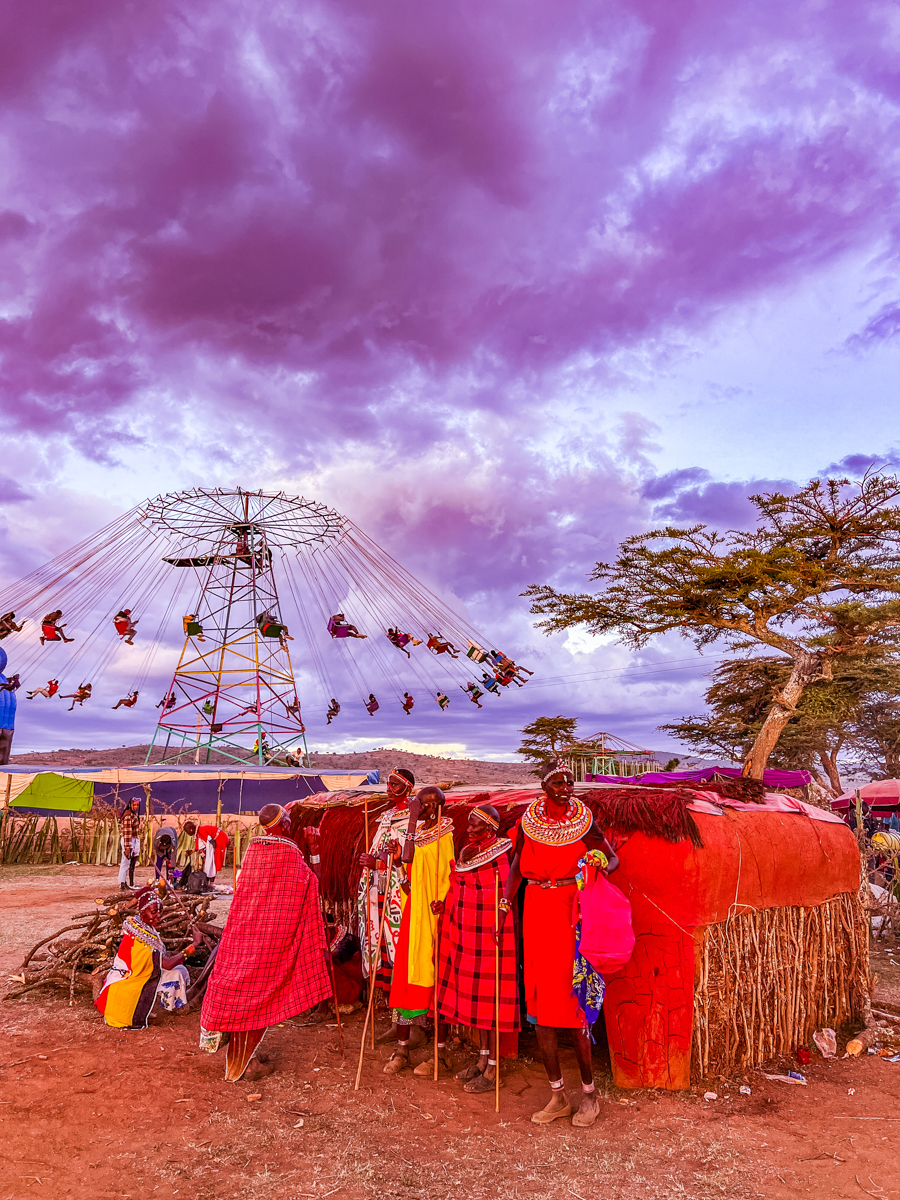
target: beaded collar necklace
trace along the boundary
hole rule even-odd
[[[157,930],[147,925],[137,916],[131,916],[124,921],[123,928],[137,940],[154,950],[163,952],[165,948],[164,944]]]
[[[484,850],[466,861],[457,861],[455,868],[457,873],[464,873],[472,871],[495,860],[508,851],[512,845],[511,839],[501,838]]]
[[[438,840],[453,830],[453,822],[451,818],[447,817],[442,817],[440,823],[429,829],[423,829],[415,834],[415,843],[417,847],[428,845]]]
[[[593,822],[593,813],[578,797],[570,801],[564,819],[555,821],[547,816],[545,798],[539,797],[530,804],[522,818],[521,824],[525,834],[538,843],[548,845],[567,845],[580,839],[591,829]]]

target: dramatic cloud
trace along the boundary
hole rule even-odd
[[[66,10],[22,1],[7,5],[0,78],[7,171],[0,211],[2,401],[6,428],[65,433],[95,458],[132,436],[135,411],[174,397],[196,417],[222,409],[276,423],[302,411],[305,437],[319,446],[347,435],[368,440],[395,426],[398,410],[422,413],[395,436],[425,441],[462,411],[518,412],[548,401],[553,372],[699,327],[725,306],[847,252],[893,236],[889,214],[896,197],[896,156],[883,151],[897,130],[897,46],[884,5],[736,3],[490,1],[484,4],[411,3],[268,6],[232,0],[186,5],[156,0],[136,9],[97,2]],[[895,320],[886,310],[863,337],[887,337]]]
[[[880,2],[734,0],[530,0],[254,3],[249,0],[148,0],[140,5],[10,0],[0,16],[0,124],[5,168],[0,187],[0,583],[13,579],[154,491],[215,483],[305,491],[346,511],[413,571],[539,665],[547,685],[512,696],[478,746],[515,744],[515,726],[547,706],[649,740],[657,722],[695,707],[700,664],[681,664],[677,638],[642,654],[536,637],[518,592],[534,581],[579,588],[622,537],[658,522],[745,525],[752,491],[801,485],[815,465],[772,460],[789,429],[841,472],[896,463],[882,428],[863,426],[876,361],[887,361],[899,328],[896,275],[900,50],[893,9]],[[805,303],[844,270],[857,292],[820,301],[836,311],[813,351]],[[641,393],[707,351],[715,364],[705,376],[673,382],[665,419]],[[470,733],[437,717],[407,733],[412,740],[472,741]],[[779,316],[767,307],[794,296],[778,372],[765,373]],[[818,398],[833,377],[862,381],[847,397]],[[137,712],[115,728],[147,728]]]

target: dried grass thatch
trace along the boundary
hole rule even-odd
[[[695,1080],[758,1064],[782,1055],[794,1055],[798,1046],[808,1045],[814,1030],[863,1022],[869,991],[868,924],[857,893],[846,893],[815,907],[779,907],[748,912],[696,931],[692,1075]]]

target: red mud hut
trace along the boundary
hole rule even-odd
[[[621,865],[612,878],[631,901],[636,942],[630,963],[608,978],[604,1010],[614,1081],[619,1087],[682,1089],[702,1078],[760,1064],[808,1043],[815,1029],[862,1023],[869,987],[867,920],[859,898],[861,857],[853,834],[838,817],[787,794],[771,792],[750,781],[711,781],[698,785],[578,785],[577,790],[617,849]],[[385,793],[372,786],[291,805],[296,824],[322,824],[322,890],[339,919],[353,928],[367,810],[370,829],[387,804]],[[470,807],[488,801],[502,813],[502,833],[514,826],[537,790],[455,788],[448,794],[447,814],[453,817],[460,848]]]

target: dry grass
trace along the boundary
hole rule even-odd
[[[816,907],[773,908],[745,913],[697,932],[692,1075],[696,1080],[769,1061],[783,1055],[792,1055],[797,1046],[808,1044],[814,1030],[827,1026],[838,1028],[852,1021],[862,1023],[869,990],[868,926],[864,911],[856,894],[845,894]]]

